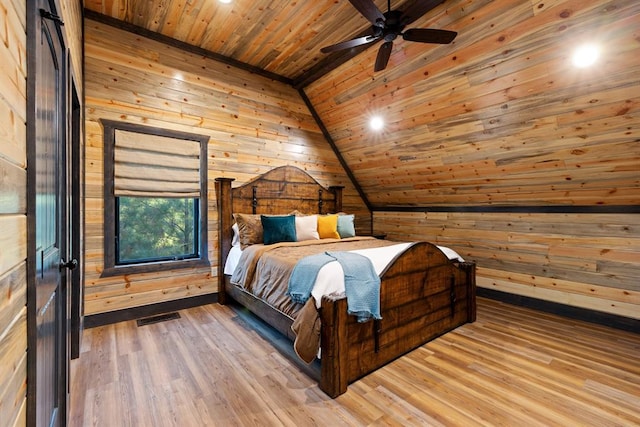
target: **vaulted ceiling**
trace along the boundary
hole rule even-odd
[[[391,9],[420,11],[409,27],[449,29],[460,33],[452,44],[434,45],[396,40],[387,69],[379,72],[372,71],[379,45],[323,55],[319,49],[363,34],[371,25],[348,0],[233,0],[229,5],[213,0],[84,0],[86,9],[256,68],[297,87],[309,101],[362,191],[373,207],[412,206],[529,205],[619,205],[640,204],[637,162],[640,158],[638,109],[640,105],[640,2],[633,0],[620,1],[572,0],[392,0]],[[571,65],[571,51],[585,41],[600,44],[601,56],[595,68],[579,69]],[[374,134],[366,125],[372,114],[381,114],[386,124],[382,131]],[[388,9],[386,0],[373,0],[381,11]]]
[[[349,1],[283,1],[263,0],[257,1],[235,0],[227,4],[214,0],[85,0],[85,8],[153,32],[169,37],[291,80],[297,86],[305,85],[364,49],[360,48],[326,55],[320,52],[321,48],[355,37],[369,30],[371,24],[354,7]],[[410,24],[441,4],[444,0],[393,0],[390,4],[392,9],[410,12]],[[387,0],[373,0],[382,12],[387,11],[388,5]]]

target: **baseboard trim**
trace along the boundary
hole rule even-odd
[[[494,290],[492,289],[477,287],[477,296],[483,297],[515,305],[533,309],[577,320],[579,320],[640,334],[640,320],[579,307],[575,307],[559,303],[552,302],[530,297]]]
[[[218,293],[207,294],[159,303],[137,307],[90,315],[84,317],[84,328],[87,329],[114,323],[142,318],[161,314],[174,311],[218,302]]]
[[[477,296],[482,297],[558,315],[569,318],[588,322],[640,334],[640,320],[596,311],[543,300],[486,288],[477,287]],[[141,318],[218,302],[218,293],[209,294],[160,303],[86,316],[84,318],[84,328],[87,329],[123,321],[134,320]]]

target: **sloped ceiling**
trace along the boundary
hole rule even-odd
[[[369,28],[371,24],[347,1],[312,1],[234,0],[228,4],[213,0],[85,0],[85,8],[189,44],[224,56],[294,81],[302,79],[316,68],[322,69],[342,54],[328,55],[320,53],[320,48],[348,39]],[[421,5],[428,12],[444,0],[395,0],[390,3],[393,9]],[[387,8],[387,0],[375,0],[376,5],[384,12]]]
[[[290,82],[303,92],[372,208],[417,207],[570,205],[575,206],[640,205],[640,134],[640,82],[640,1],[552,0],[459,0],[419,2],[429,11],[409,26],[449,29],[460,33],[451,45],[432,45],[396,40],[387,70],[372,72],[379,43],[357,54],[350,52],[328,56],[320,53],[320,48],[358,35],[370,26],[348,1],[297,1],[235,0],[229,5],[213,0],[85,0],[85,8],[258,68]],[[584,42],[598,43],[601,54],[596,66],[579,70],[570,63],[573,50]],[[369,130],[368,121],[373,114],[382,116],[386,125],[380,133]],[[392,9],[404,9],[416,1],[391,1]],[[386,10],[386,1],[374,1],[381,10]]]

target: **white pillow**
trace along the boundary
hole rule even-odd
[[[232,246],[236,246],[240,244],[239,235],[239,227],[237,223],[234,223],[232,227],[233,233],[232,242]]]
[[[312,240],[320,239],[317,228],[317,215],[311,215],[307,216],[295,216],[295,222],[297,241]]]

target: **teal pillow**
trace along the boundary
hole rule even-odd
[[[339,215],[338,217],[337,230],[341,238],[353,237],[357,234],[355,233],[354,220],[354,215],[353,214],[349,215]]]
[[[263,243],[267,245],[282,242],[295,242],[296,240],[295,215],[277,216],[273,216],[261,215],[261,221],[263,228]]]

